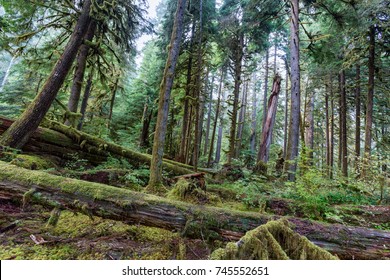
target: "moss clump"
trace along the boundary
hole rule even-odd
[[[20,167],[31,170],[43,170],[53,168],[56,166],[49,160],[48,159],[33,155],[19,154],[13,159],[10,163],[19,167]]]
[[[47,223],[47,226],[56,226],[59,220],[61,214],[61,210],[58,208],[54,208],[51,213],[50,217]]]
[[[255,174],[262,175],[267,175],[268,166],[267,163],[264,162],[260,160],[260,162],[259,160],[253,170]]]
[[[209,259],[218,260],[242,259],[257,260],[285,260],[289,259],[300,260],[332,260],[339,259],[325,250],[313,244],[306,238],[296,233],[288,226],[288,222],[280,220],[278,221],[271,221],[266,224],[248,232],[236,243],[228,243],[225,249],[219,249],[213,252]]]
[[[207,193],[206,190],[201,188],[191,179],[179,178],[177,182],[172,189],[168,192],[167,197],[171,199],[179,200],[198,204],[212,203],[210,204],[218,204],[222,202],[219,197],[213,194]]]

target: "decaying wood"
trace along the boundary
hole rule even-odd
[[[97,137],[82,132],[56,122],[51,121],[46,125],[50,128],[39,127],[33,134],[27,144],[23,147],[23,151],[32,152],[37,155],[48,155],[57,157],[61,160],[72,160],[75,153],[79,157],[87,160],[93,164],[98,164],[104,162],[110,156],[127,159],[132,164],[137,167],[144,165],[150,166],[151,155],[137,152],[103,140]],[[163,168],[167,171],[175,175],[180,175],[193,173],[192,166],[179,163],[164,158],[163,163]],[[0,134],[2,134],[14,121],[0,117]],[[199,171],[210,173],[212,172],[206,169],[204,170],[199,169]]]
[[[26,204],[31,203],[37,203],[55,208],[56,207],[71,209],[106,218],[122,221],[127,223],[158,227],[178,231],[189,237],[213,239],[237,240],[249,230],[253,229],[271,220],[280,219],[280,216],[227,210],[219,208],[202,206],[179,202],[160,197],[99,184],[93,183],[51,175],[43,172],[26,170],[0,162],[0,197],[22,201]],[[390,232],[335,224],[330,225],[303,219],[288,217],[288,221],[296,232],[307,237],[310,241],[343,259],[383,259],[390,258]]]

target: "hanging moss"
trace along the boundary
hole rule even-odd
[[[287,221],[283,220],[271,221],[266,224],[248,232],[236,243],[228,243],[226,248],[214,251],[209,259],[218,260],[248,259],[251,260],[286,260],[290,259],[297,260],[336,260],[337,258],[325,250],[313,244],[306,238],[293,231],[289,226]]]

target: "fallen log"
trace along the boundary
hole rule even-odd
[[[136,167],[144,165],[150,166],[151,155],[140,153],[106,141],[100,138],[90,135],[53,121],[48,121],[49,128],[39,127],[34,133],[28,142],[23,148],[23,151],[45,156],[56,157],[60,160],[72,160],[74,155],[77,154],[79,158],[86,159],[91,163],[96,165],[106,161],[110,155],[121,158],[126,158],[130,163]],[[163,168],[174,175],[180,175],[193,173],[192,166],[186,165],[169,160],[163,159]],[[13,121],[0,116],[0,135],[13,123]],[[207,174],[212,172],[208,169]]]
[[[88,134],[70,127],[64,125],[58,122],[54,121],[47,121],[44,125],[53,130],[61,133],[72,139],[74,142],[78,143],[82,146],[88,145],[93,146],[108,152],[112,155],[116,155],[128,159],[132,164],[139,165],[145,164],[150,165],[151,158],[151,154],[145,154],[141,153],[128,149],[116,144],[108,142],[102,139]],[[173,173],[181,175],[191,173],[195,167],[163,158],[163,165],[171,171],[176,171]],[[199,171],[204,172],[210,174],[216,173],[209,169],[198,168]]]
[[[281,216],[235,211],[213,207],[208,207],[175,201],[164,198],[105,185],[56,176],[39,171],[32,171],[16,167],[0,161],[0,198],[5,199],[22,201],[25,206],[32,202],[55,208],[70,209],[88,214],[121,221],[132,224],[139,224],[178,231],[189,237],[209,239],[237,240],[243,236],[246,232]],[[288,221],[296,232],[307,237],[310,241],[343,259],[383,259],[390,258],[390,232],[370,229],[332,224],[330,225],[303,219],[290,217]]]

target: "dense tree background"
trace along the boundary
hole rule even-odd
[[[364,180],[386,176],[389,154],[389,78],[389,5],[387,1],[335,1],[327,0],[303,1],[293,4],[288,1],[224,0],[195,0],[187,3],[179,54],[171,95],[166,131],[164,156],[196,167],[221,168],[228,165],[251,169],[270,175],[287,176],[288,170],[301,176],[308,172],[315,172],[324,177]],[[78,128],[124,146],[151,153],[158,110],[159,90],[167,57],[177,0],[160,2],[157,19],[148,19],[145,2],[139,1],[96,1],[91,10],[97,29],[83,42],[87,54],[82,80],[76,81],[77,62],[73,64],[46,116],[49,119],[64,122],[72,110],[76,115]],[[51,70],[63,51],[84,1],[1,1],[0,70],[1,93],[0,100],[1,115],[17,119],[43,87]],[[274,76],[278,73],[283,78],[266,159],[259,162],[258,152]],[[299,20],[294,27],[299,40],[299,68],[291,64],[291,13],[293,5],[299,6]],[[138,54],[135,49],[136,38],[147,32],[154,34]],[[78,86],[80,96],[73,109],[67,105],[73,86]],[[300,87],[291,86],[290,77],[296,78],[296,70],[300,68]],[[299,149],[293,155],[288,149]],[[299,91],[299,101],[293,91]],[[298,143],[288,145],[293,138]]]

